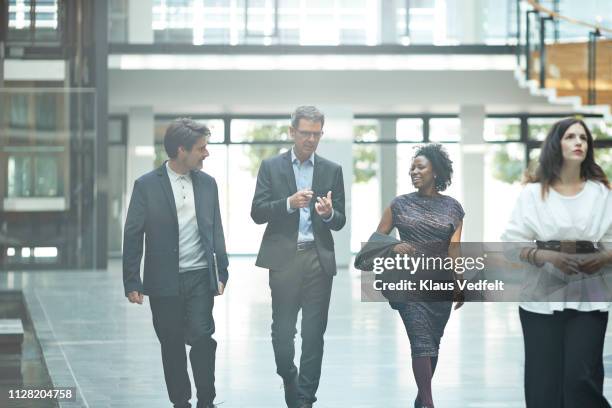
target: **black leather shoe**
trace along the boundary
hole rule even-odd
[[[202,403],[202,404],[199,402],[198,401],[197,408],[215,408],[219,407],[215,404],[211,402],[206,404],[207,403]]]

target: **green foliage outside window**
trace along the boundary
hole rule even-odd
[[[602,123],[590,126],[590,130],[594,139],[597,140],[604,140],[612,138],[612,124]]]
[[[368,182],[371,178],[376,176],[377,172],[376,164],[377,160],[376,147],[365,145],[358,145],[354,150],[353,162],[354,182],[359,183],[363,183]],[[262,125],[251,127],[246,136],[245,141],[252,142],[280,141],[289,140],[289,126]],[[283,146],[263,144],[259,145],[255,144],[246,146],[246,154],[249,159],[247,167],[252,176],[256,177],[261,161],[264,159],[279,154]],[[355,126],[355,138],[360,141],[364,136],[376,131],[376,126],[373,125]]]
[[[353,149],[353,159],[354,183],[366,183],[374,177],[376,176],[377,172],[376,160],[377,158],[376,147],[368,145],[359,145]]]
[[[158,168],[159,167],[166,161],[168,157],[163,144],[155,144],[155,153],[154,168]]]
[[[612,181],[612,148],[599,148],[594,150],[595,156],[595,162],[600,165],[606,174],[609,180]]]
[[[356,145],[353,150],[353,170],[355,183],[366,183],[376,176],[378,169],[376,145]],[[521,181],[525,169],[522,159],[512,157],[506,149],[499,149],[494,155],[492,166],[493,175],[496,179],[509,184]],[[251,128],[244,137],[246,142],[258,142],[289,141],[289,126],[259,125]],[[249,159],[246,167],[254,178],[256,176],[262,160],[280,153],[284,146],[277,144],[254,144],[245,146],[245,153]],[[595,155],[596,161],[604,170],[612,181],[612,149],[595,149]],[[373,125],[359,125],[354,127],[355,140],[370,139],[377,131],[377,127]],[[155,144],[155,167],[160,166],[167,157],[162,144]],[[546,134],[551,125],[545,124],[532,124],[529,129],[530,135]],[[595,139],[601,140],[611,138],[606,130],[594,125],[591,130]],[[505,129],[506,140],[511,140],[513,135],[517,134],[519,125],[509,124]]]
[[[529,125],[529,129],[528,134],[530,139],[543,141],[548,133],[553,123],[549,124],[536,124],[530,123]]]
[[[507,149],[500,149],[496,151],[493,159],[492,170],[493,175],[496,179],[506,183],[511,184],[521,180],[524,170],[524,166],[522,160],[510,156]],[[517,124],[508,124],[504,129],[505,140],[512,140],[513,137],[520,132],[519,125]]]
[[[493,175],[496,179],[506,183],[511,184],[521,180],[525,169],[522,161],[511,157],[505,149],[501,149],[495,153],[493,161]]]
[[[353,151],[353,178],[355,183],[366,183],[377,175],[377,157],[376,146],[370,145],[356,145]],[[365,140],[374,136],[377,131],[377,125],[358,125],[354,127],[354,134],[355,140]]]
[[[289,140],[289,126],[263,125],[259,125],[251,127],[245,136],[245,141],[250,142],[258,142],[285,141]],[[276,144],[254,144],[245,147],[245,153],[249,159],[246,167],[254,178],[256,177],[262,160],[273,156],[279,154],[283,146]]]
[[[510,184],[521,181],[525,170],[522,160],[511,157],[505,149],[501,149],[495,153],[492,169],[494,177],[499,180]],[[612,179],[612,149],[608,148],[595,148],[595,161],[599,164],[610,179]],[[550,124],[529,124],[529,136],[534,139],[540,134],[540,139],[547,134],[551,126]],[[589,126],[595,140],[606,140],[612,137],[607,127],[595,124]],[[530,158],[529,168],[533,171],[537,165],[537,158],[540,149],[536,149]],[[504,133],[508,136],[517,132],[518,125],[509,125]]]

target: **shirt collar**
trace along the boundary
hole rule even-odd
[[[172,182],[173,181],[177,181],[181,178],[183,178],[190,179],[190,175],[188,172],[186,175],[182,175],[177,173],[173,171],[169,165],[169,161],[166,161],[166,167],[168,175]]]
[[[291,159],[292,163],[295,163],[296,159],[299,165],[301,163],[295,154],[293,146],[291,149]],[[313,167],[314,165],[314,158],[315,156],[314,151],[307,160],[305,160],[310,162]]]

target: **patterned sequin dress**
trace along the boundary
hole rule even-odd
[[[396,197],[391,204],[391,209],[394,227],[398,230],[401,240],[414,246],[418,253],[428,256],[437,256],[446,257],[451,237],[464,218],[464,210],[458,201],[451,197],[443,195],[428,197],[415,192]],[[412,301],[390,304],[393,308],[398,310],[405,326],[410,342],[413,357],[433,357],[438,355],[439,344],[452,309],[452,300],[438,302]]]

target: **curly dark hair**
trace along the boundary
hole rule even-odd
[[[446,190],[451,185],[453,172],[452,161],[449,157],[445,148],[440,144],[428,144],[417,147],[416,152],[413,159],[419,156],[423,156],[428,159],[436,176],[435,181],[435,189],[440,192]]]

